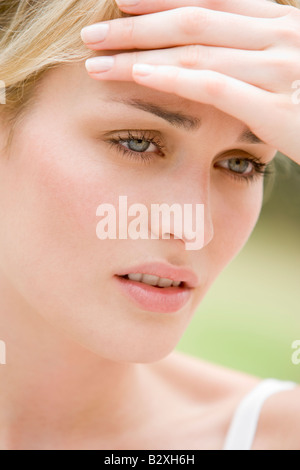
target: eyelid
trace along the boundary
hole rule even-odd
[[[160,132],[158,132],[147,130],[125,130],[125,135],[121,135],[122,131],[118,131],[117,135],[112,135],[108,142],[115,145],[119,145],[119,147],[127,148],[128,152],[138,155],[150,155],[150,154],[159,156],[163,158],[165,151],[167,154],[166,144],[162,141]],[[151,143],[156,146],[158,152],[147,152],[149,151],[142,152],[134,151],[129,149],[120,143],[127,143],[131,140],[138,140],[147,141]]]
[[[260,157],[256,157],[245,152],[234,149],[234,152],[227,152],[227,159],[226,154],[214,164],[214,168],[222,168],[226,170],[226,174],[232,178],[240,181],[244,181],[248,183],[256,181],[267,176],[272,173],[269,169],[270,163],[265,163]],[[223,163],[231,160],[242,160],[248,162],[252,167],[252,171],[249,173],[242,173],[236,172],[232,170],[221,165],[218,167],[217,163]]]
[[[104,134],[104,137],[113,138],[118,138],[121,140],[129,140],[131,136],[135,138],[145,138],[145,140],[153,138],[155,138],[160,141],[161,144],[164,145],[164,140],[162,137],[162,133],[159,131],[144,129],[125,129],[121,130],[118,130],[114,132],[111,132]]]
[[[124,157],[129,160],[133,159],[136,163],[152,164],[155,157],[154,156],[164,158],[165,147],[157,137],[157,131],[137,130],[133,131],[129,130],[125,130],[126,135],[122,137],[120,130],[115,138],[113,135],[107,143],[112,147],[122,153]],[[253,169],[251,173],[239,173],[222,167],[230,177],[240,181],[250,182],[265,176],[268,171],[267,167],[269,163],[264,163],[261,157],[257,157],[241,149],[231,149],[217,155],[214,160],[213,166],[217,168],[216,161],[227,161],[235,158],[247,161],[252,165]],[[134,151],[121,144],[121,142],[126,143],[131,140],[142,140],[150,142],[157,146],[159,153],[143,151]],[[156,133],[156,137],[152,136]]]
[[[216,161],[238,157],[245,159],[260,161],[262,163],[264,163],[262,158],[260,156],[256,156],[242,149],[234,148],[235,149],[228,150],[224,152],[224,151],[217,154],[214,160],[214,162]]]
[[[162,132],[158,130],[150,129],[126,129],[122,129],[115,131],[109,132],[104,134],[104,137],[111,137],[112,140],[116,139],[125,140],[123,141],[130,140],[130,134],[133,134],[133,138],[142,138],[146,140],[154,137],[156,141],[160,146],[163,150],[167,151],[167,147],[162,136]],[[264,163],[262,159],[254,154],[250,153],[245,150],[237,148],[235,148],[228,150],[219,152],[214,158],[213,163],[220,159],[224,159],[236,156],[241,156],[246,159],[255,159]],[[120,135],[124,132],[124,136]],[[172,154],[172,147],[170,151]]]

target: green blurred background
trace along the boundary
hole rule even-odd
[[[292,364],[292,342],[300,339],[300,310],[299,305],[300,281],[300,167],[279,153],[274,160],[275,176],[267,176],[265,184],[265,199],[260,218],[248,242],[240,253],[225,269],[216,281],[199,307],[191,323],[175,349],[227,367],[246,372],[259,377],[273,377],[285,380],[293,380],[300,384],[300,365]]]

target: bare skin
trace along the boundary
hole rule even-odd
[[[212,107],[146,88],[135,83],[94,81],[87,75],[83,64],[58,68],[48,73],[38,88],[34,103],[16,129],[10,153],[0,152],[0,205],[1,215],[0,242],[0,313],[1,337],[7,344],[8,364],[0,368],[0,447],[4,449],[176,449],[221,448],[233,413],[240,399],[260,380],[172,352],[213,281],[245,244],[255,225],[260,212],[263,192],[263,179],[260,175],[248,184],[243,176],[232,175],[238,171],[227,168],[229,153],[235,148],[250,162],[248,171],[254,172],[253,155],[267,165],[275,156],[274,146],[263,143],[236,142],[246,124]],[[109,240],[101,243],[95,236],[96,210],[100,202],[116,202],[120,194],[127,194],[131,202],[140,202],[149,205],[152,201],[206,203],[205,245],[200,251],[185,251],[185,239],[153,240]],[[164,261],[177,266],[188,266],[196,272],[199,280],[189,303],[176,315],[159,315],[141,310],[116,290],[112,278],[121,269],[146,260]],[[156,147],[151,147],[152,163],[147,166],[122,156],[108,145],[108,136],[115,136],[128,130],[150,130],[165,143],[165,160],[158,159]],[[114,104],[113,99],[120,98],[144,99],[171,110],[185,112],[203,121],[196,133],[174,127],[155,115]],[[265,434],[271,419],[280,419],[280,410],[286,410],[278,397],[272,398],[272,409],[266,408],[256,445],[270,444]],[[1,149],[5,141],[6,130],[4,122],[1,126]],[[279,436],[271,445],[283,448]]]
[[[153,1],[141,0],[136,6],[127,7],[118,2],[120,9],[135,16],[102,22],[108,27],[105,38],[97,36],[94,24],[92,35],[86,27],[82,31],[82,38],[88,48],[110,55],[114,62],[108,70],[101,69],[101,57],[92,59],[92,65],[87,68],[92,78],[96,80],[133,80],[141,85],[199,102],[209,104],[246,123],[257,136],[299,164],[299,91],[296,96],[295,90],[299,85],[300,64],[299,43],[300,9],[264,0],[246,0],[242,2],[235,0],[216,1],[202,0],[157,0]],[[146,73],[135,67],[142,64],[153,66]]]

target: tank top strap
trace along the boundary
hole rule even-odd
[[[262,407],[267,398],[278,392],[293,389],[299,385],[293,382],[270,378],[263,380],[257,385],[242,399],[235,412],[228,431],[225,441],[225,445],[223,450],[251,450],[255,435]]]

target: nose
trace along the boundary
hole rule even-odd
[[[186,250],[199,250],[206,246],[213,239],[214,231],[211,206],[210,183],[209,177],[198,179],[194,176],[188,180],[180,178],[166,190],[161,190],[161,201],[151,205],[151,219],[148,226],[151,227],[151,238],[156,239],[180,239],[184,242]]]

